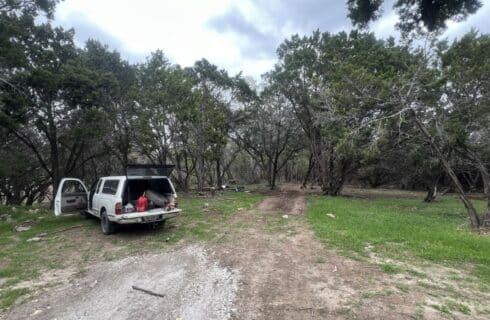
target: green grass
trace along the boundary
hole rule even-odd
[[[152,245],[152,241],[157,242],[164,238],[170,242],[176,242],[182,239],[189,239],[201,241],[209,241],[222,235],[224,229],[229,228],[229,220],[232,214],[240,210],[247,210],[251,209],[258,203],[262,196],[254,193],[232,192],[225,192],[213,197],[188,197],[178,202],[184,213],[179,218],[170,221],[171,227],[167,233],[156,233],[154,238],[149,240],[148,245]]]
[[[452,312],[456,311],[462,313],[466,315],[470,315],[472,313],[471,312],[470,308],[466,305],[465,304],[449,300],[444,303],[444,304],[440,305],[432,304],[431,307],[443,313],[448,314],[452,314]]]
[[[354,252],[361,255],[368,255],[369,250],[387,257],[408,261],[413,258],[417,258],[438,263],[459,264],[462,268],[467,269],[463,264],[470,264],[474,266],[473,273],[486,283],[490,285],[490,237],[486,235],[479,235],[469,230],[467,218],[463,207],[457,199],[448,197],[434,203],[425,203],[420,200],[400,199],[360,199],[340,197],[325,197],[318,196],[310,198],[307,208],[307,218],[319,239],[328,245],[337,247],[347,254]],[[475,201],[481,211],[485,206],[484,201]],[[385,272],[392,272],[392,266],[381,266]],[[328,217],[326,213],[334,213],[335,219]]]
[[[37,212],[31,212],[29,207],[10,207],[0,206],[0,310],[7,308],[21,296],[28,294],[29,290],[12,288],[19,282],[37,278],[43,271],[51,269],[61,269],[76,266],[82,274],[86,267],[97,261],[117,259],[122,256],[166,249],[180,241],[209,241],[219,238],[229,227],[229,222],[235,211],[251,209],[261,198],[259,194],[249,193],[221,192],[214,197],[180,196],[179,206],[183,209],[183,214],[168,221],[164,229],[152,230],[145,226],[126,226],[112,236],[103,236],[97,219],[82,220],[78,215],[55,217],[51,210],[39,208]],[[32,221],[33,225],[30,230],[22,232],[15,231],[15,226],[26,221]],[[26,240],[47,232],[40,242],[30,242]],[[74,226],[81,226],[75,229],[67,229]]]
[[[18,298],[29,293],[29,290],[25,288],[21,288],[23,289],[10,289],[2,290],[2,292],[0,292],[0,310],[8,307],[14,303]]]
[[[396,274],[401,272],[400,268],[392,264],[386,263],[384,264],[382,264],[381,267],[383,271],[384,272],[390,274]]]
[[[46,233],[50,234],[61,229],[76,225],[83,225],[88,223],[77,216],[69,216],[60,218],[56,218],[50,210],[40,208],[37,213],[29,212],[30,208],[22,207],[16,207],[15,210],[10,207],[1,207],[0,209],[0,215],[2,218],[0,221],[0,259],[3,263],[0,266],[0,278],[9,278],[10,283],[30,278],[38,274],[38,267],[42,265],[49,264],[49,257],[41,255],[41,248],[50,242],[50,238],[43,242],[28,242],[27,240],[36,236],[42,233]],[[30,230],[22,232],[15,231],[15,226],[27,221],[31,221],[32,225]]]
[[[63,267],[61,258],[55,244],[62,239],[58,231],[77,225],[87,228],[92,227],[92,223],[77,216],[55,217],[51,210],[39,207],[37,212],[33,212],[32,208],[19,206],[14,208],[10,207],[0,206],[0,311],[10,306],[20,297],[29,293],[29,290],[11,288],[17,283],[38,277],[43,270]],[[29,220],[32,224],[31,230],[20,232],[15,231],[16,226]],[[48,234],[39,242],[28,242],[27,240],[44,233]]]

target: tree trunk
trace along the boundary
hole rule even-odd
[[[475,192],[477,189],[477,179],[474,179],[472,178],[470,173],[462,172],[461,175],[463,179],[463,181],[467,184],[468,188],[468,192]]]
[[[437,195],[437,183],[430,186],[428,186],[428,191],[426,196],[423,201],[429,203],[434,201],[436,199]]]
[[[54,195],[56,194],[61,178],[60,170],[59,166],[58,147],[56,142],[53,142],[51,146],[51,166],[52,174],[51,179],[52,177],[53,195],[52,200],[50,206],[52,209],[54,206]]]
[[[313,154],[311,152],[310,155],[308,164],[308,168],[304,178],[302,184],[301,188],[304,189],[307,187],[307,183],[311,174],[314,164]]]
[[[434,201],[437,198],[438,194],[438,187],[439,181],[441,177],[439,174],[435,179],[430,179],[433,180],[429,182],[427,186],[427,189],[428,191],[426,196],[423,201],[429,203]]]
[[[199,154],[198,162],[196,174],[197,180],[197,187],[198,191],[202,191],[204,188],[204,156]]]
[[[216,167],[217,183],[216,183],[218,188],[221,188],[222,184],[223,186],[222,176],[221,167],[221,163],[220,159],[216,159]]]
[[[480,161],[478,161],[478,168],[480,172],[482,178],[483,184],[483,188],[485,196],[487,200],[487,210],[489,210],[490,212],[490,177],[487,169],[485,165]]]
[[[432,136],[426,127],[422,122],[417,116],[415,110],[411,109],[413,117],[415,121],[417,126],[421,131],[426,138],[430,145],[433,149],[441,162],[447,174],[450,178],[454,185],[457,192],[467,211],[471,224],[472,228],[477,229],[479,228],[481,224],[479,216],[475,208],[469,199],[468,199],[458,178],[454,171]]]
[[[57,130],[53,114],[52,106],[48,102],[47,114],[48,120],[46,133],[50,146],[51,175],[53,190],[53,196],[50,205],[52,209],[54,206],[54,195],[56,194],[61,177],[59,159],[59,154],[57,134]]]
[[[276,181],[278,169],[277,166],[278,166],[277,162],[278,160],[277,156],[274,160],[273,165],[272,163],[272,168],[270,180],[270,189],[273,190],[276,188]]]

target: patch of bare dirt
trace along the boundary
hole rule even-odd
[[[299,193],[291,192],[285,192],[278,195],[266,197],[258,206],[257,210],[264,212],[276,211],[280,211],[284,214],[293,215],[301,215],[304,213],[305,201],[305,196]]]

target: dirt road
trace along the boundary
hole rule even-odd
[[[84,277],[74,277],[67,283],[46,289],[36,298],[13,309],[5,316],[9,319],[240,319],[444,319],[444,314],[429,306],[431,297],[419,286],[415,285],[417,280],[405,275],[389,275],[383,272],[374,264],[341,256],[333,250],[329,250],[316,240],[309,228],[303,214],[306,201],[304,195],[296,192],[269,195],[255,209],[238,211],[220,239],[210,244],[184,245],[172,251],[149,255],[135,256],[119,260],[100,263],[89,269]],[[456,318],[471,318],[460,313]],[[134,285],[147,291],[135,290]]]

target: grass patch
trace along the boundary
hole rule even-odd
[[[408,285],[402,284],[398,284],[397,286],[396,284],[397,290],[398,288],[401,292],[405,293],[409,293],[410,291],[410,287]]]
[[[433,308],[441,312],[441,313],[450,314],[451,314],[451,312],[449,308],[445,305],[441,305],[431,304],[433,305],[429,305]]]
[[[388,296],[393,294],[393,291],[389,290],[384,290],[386,291],[380,291],[368,292],[362,293],[361,298],[364,299],[370,299],[383,297]]]
[[[326,262],[326,259],[324,257],[320,256],[319,256],[315,258],[315,263],[322,264]]]
[[[237,212],[251,209],[262,199],[261,195],[253,193],[235,192],[224,192],[212,197],[186,197],[178,203],[185,212],[176,219],[171,220],[171,228],[166,229],[169,232],[156,233],[154,238],[148,240],[159,242],[163,239],[170,242],[176,242],[182,239],[189,239],[201,241],[209,241],[214,239],[221,235],[226,228],[230,227],[229,221],[232,214]]]
[[[381,267],[382,271],[388,274],[396,274],[401,272],[401,269],[393,264],[385,263],[386,264],[382,264]]]
[[[21,207],[7,207],[1,206],[0,211],[0,246],[0,278],[5,279],[11,284],[37,276],[40,269],[49,267],[52,261],[50,256],[46,255],[45,247],[51,243],[55,237],[47,237],[43,242],[28,242],[29,239],[44,233],[51,234],[58,230],[79,224],[85,225],[88,221],[81,221],[80,217],[72,216],[68,216],[60,218],[56,218],[50,210],[41,208],[34,212],[31,208]],[[16,226],[27,221],[32,225],[30,230],[22,232],[15,231]],[[2,296],[2,301],[6,299]]]
[[[5,309],[13,305],[18,298],[29,293],[29,290],[25,288],[21,288],[23,289],[7,289],[1,292],[0,295],[0,305],[1,309]]]
[[[466,315],[470,315],[471,313],[471,309],[466,305],[465,304],[450,300],[447,300],[444,304],[440,305],[432,304],[431,307],[443,313],[447,314],[451,314],[456,311],[462,313]]]
[[[416,270],[410,269],[408,269],[407,272],[408,274],[413,276],[416,277],[421,278],[425,278],[428,276],[424,273]]]
[[[336,246],[346,253],[355,253],[367,256],[371,251],[384,256],[405,261],[414,257],[434,262],[455,265],[469,263],[474,266],[474,275],[488,284],[490,279],[490,237],[473,233],[469,230],[467,217],[464,209],[458,199],[448,197],[434,203],[425,203],[420,200],[408,199],[358,199],[338,197],[325,197],[317,196],[310,198],[306,211],[308,220],[314,230],[316,236],[326,244]],[[475,201],[477,207],[482,211],[485,206],[484,201]],[[333,213],[337,215],[335,219],[328,217],[326,213]],[[382,266],[385,271],[391,272],[391,267]]]
[[[450,300],[446,302],[446,304],[450,310],[455,310],[467,315],[471,314],[471,311],[469,307],[465,304],[458,302]]]
[[[490,309],[487,309],[483,308],[485,309],[480,309],[478,310],[478,314],[486,315],[490,315]]]
[[[490,265],[477,265],[474,269],[473,273],[478,277],[484,281],[485,283],[490,285]],[[490,249],[488,249],[489,250],[490,252]]]

